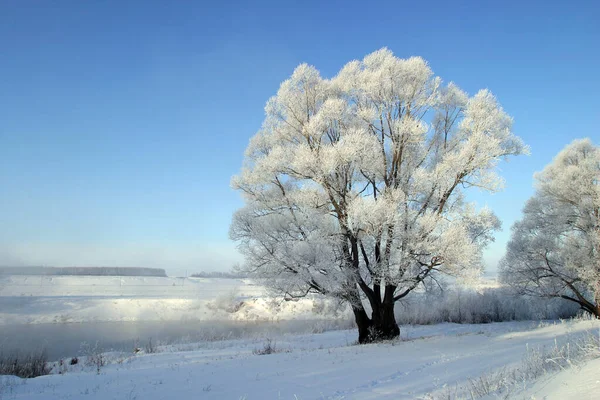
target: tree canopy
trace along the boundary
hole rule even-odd
[[[400,59],[384,48],[366,56],[363,61],[350,61],[331,79],[324,79],[314,67],[304,64],[297,67],[266,105],[263,127],[250,141],[241,173],[232,179],[232,186],[244,193],[245,207],[235,213],[230,233],[245,257],[245,270],[266,279],[267,284],[290,298],[319,293],[350,302],[357,320],[360,342],[368,341],[375,335],[389,337],[399,334],[393,315],[394,303],[428,280],[441,273],[465,277],[480,272],[482,248],[501,224],[489,209],[478,210],[464,199],[464,188],[475,187],[487,191],[498,191],[503,183],[494,171],[499,160],[527,152],[526,146],[511,132],[512,121],[488,90],[482,90],[470,97],[454,83],[445,84],[435,76],[426,61],[419,57]],[[369,318],[363,305],[365,298],[372,312]]]
[[[551,164],[535,176],[536,193],[527,203],[523,211],[523,218],[512,227],[512,235],[505,258],[501,262],[501,279],[523,294],[547,297],[560,297],[577,303],[585,310],[600,318],[600,149],[588,139],[574,141],[558,154]]]

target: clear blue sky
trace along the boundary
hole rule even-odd
[[[514,130],[531,146],[532,154],[501,165],[507,188],[501,194],[472,196],[480,205],[489,204],[504,222],[504,229],[486,255],[491,271],[503,251],[511,226],[532,191],[532,175],[574,138],[589,137],[600,143],[600,1],[505,1],[351,2],[347,1],[239,2],[161,1],[30,1],[6,0],[0,2],[0,265],[111,265],[165,267],[171,275],[200,270],[226,270],[239,259],[227,235],[232,212],[242,204],[239,195],[229,188],[230,177],[239,171],[245,147],[262,122],[264,104],[301,61],[315,65],[326,78],[334,75],[343,64],[385,46],[402,58],[420,54],[445,81],[453,81],[473,95],[479,88],[490,88],[515,120]]]

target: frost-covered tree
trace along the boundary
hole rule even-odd
[[[461,277],[471,276],[480,270],[482,247],[492,238],[491,233],[499,227],[499,222],[489,209],[477,210],[463,199],[463,188],[475,187],[488,191],[497,191],[502,183],[493,170],[500,159],[527,151],[522,141],[511,133],[512,121],[489,91],[483,89],[471,98],[451,82],[445,86],[422,58],[399,59],[386,49],[381,49],[358,61],[349,62],[333,79],[324,79],[314,67],[304,64],[297,67],[266,105],[266,117],[261,130],[250,140],[242,172],[232,180],[232,185],[243,193],[246,205],[234,215],[230,233],[245,257],[245,270],[265,279],[268,285],[292,299],[318,292],[349,303],[354,313],[361,343],[400,335],[394,316],[394,303],[440,273]]]
[[[560,152],[551,164],[535,176],[536,193],[525,205],[523,218],[513,226],[511,239],[508,245],[507,254],[501,262],[501,278],[524,294],[546,297],[559,297],[579,304],[581,308],[600,318],[600,148],[593,145],[589,139],[575,141]]]

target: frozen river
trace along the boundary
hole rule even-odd
[[[0,326],[0,350],[5,353],[38,351],[44,348],[51,360],[81,355],[83,342],[93,346],[98,342],[98,347],[106,351],[110,350],[132,352],[136,345],[142,348],[150,339],[156,344],[190,343],[226,339],[260,339],[271,336],[277,336],[289,333],[312,333],[322,321],[305,320],[301,321],[267,322],[205,321],[163,321],[99,322],[40,324],[21,324]]]

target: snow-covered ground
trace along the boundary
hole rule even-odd
[[[600,357],[582,365],[563,370],[556,374],[550,374],[542,378],[531,387],[518,394],[519,398],[532,400],[541,399],[552,399],[597,400],[600,396],[600,379],[597,374],[600,369]]]
[[[531,322],[516,322],[473,325],[442,324],[432,326],[402,327],[402,340],[370,345],[354,345],[355,331],[336,331],[307,335],[287,335],[273,338],[271,343],[278,352],[265,355],[255,354],[266,346],[266,340],[236,340],[163,347],[155,354],[112,353],[105,356],[108,364],[99,368],[80,358],[78,365],[56,366],[52,375],[26,380],[4,378],[4,399],[261,399],[428,399],[445,397],[450,389],[466,385],[469,380],[499,369],[520,368],[527,352],[561,345],[586,332],[597,332],[600,325],[590,320],[562,323],[540,324]],[[512,398],[591,399],[600,391],[600,382],[595,378],[598,362],[594,361],[588,365],[545,377],[537,383],[524,384],[526,392],[516,392]]]
[[[185,326],[193,330],[218,320],[223,322],[294,321],[307,326],[291,330],[302,332],[327,330],[330,320],[346,321],[349,317],[333,305],[315,298],[294,302],[275,302],[263,288],[249,280],[136,277],[34,276],[0,276],[0,331],[20,341],[33,332],[52,332],[64,342],[75,342],[75,351],[68,347],[59,352],[66,362],[55,364],[52,375],[25,380],[13,377],[0,377],[0,399],[223,399],[404,399],[471,398],[465,388],[482,376],[493,376],[496,371],[511,371],[521,368],[529,353],[562,345],[589,331],[598,336],[600,324],[594,321],[555,322],[512,322],[475,325],[442,324],[426,326],[401,326],[401,340],[357,347],[355,330],[341,330],[299,335],[282,329],[246,331],[227,340],[176,341],[160,346],[156,354],[133,353],[133,343],[103,356],[104,366],[89,365],[79,346],[78,333],[68,336],[63,333],[86,329],[120,330],[132,324],[147,330],[145,323]],[[546,375],[536,381],[527,381],[513,391],[510,398],[537,399],[595,399],[600,391],[600,380],[596,379],[598,361]],[[272,354],[260,355],[269,342],[277,350]],[[69,365],[70,356],[79,356],[78,365]],[[99,351],[88,348],[89,361]],[[147,344],[140,334],[139,348]],[[320,318],[323,329],[313,325]]]

